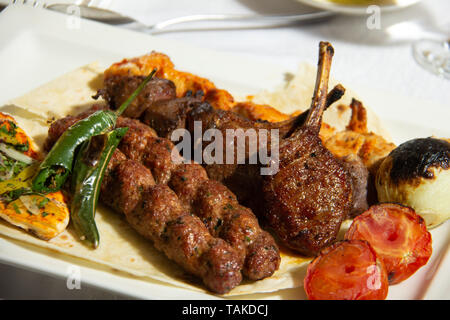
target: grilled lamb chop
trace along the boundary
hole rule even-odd
[[[331,44],[321,42],[320,46],[318,71],[315,90],[310,111],[306,122],[289,137],[280,142],[280,153],[279,172],[274,175],[266,177],[263,190],[266,201],[266,208],[265,215],[270,225],[287,246],[306,255],[316,255],[323,248],[332,243],[336,237],[343,219],[347,216],[352,204],[352,191],[351,178],[341,162],[334,157],[322,144],[319,133],[323,112],[325,108],[329,74],[333,52]]]

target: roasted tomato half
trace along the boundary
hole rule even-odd
[[[385,265],[388,275],[389,283],[394,284],[398,283],[408,278],[422,266],[426,264],[430,257],[432,252],[432,242],[431,235],[427,230],[424,220],[411,208],[396,204],[388,203],[383,203],[369,208],[366,212],[355,218],[352,224],[346,234],[345,239],[358,239],[365,240],[369,242]]]
[[[375,252],[367,241],[359,240],[345,240],[334,244],[322,250],[320,254],[309,264],[304,282],[304,287],[309,300],[381,300],[386,298],[388,291],[388,285],[387,274],[382,262],[378,260]]]

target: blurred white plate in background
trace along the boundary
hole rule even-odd
[[[358,15],[363,15],[368,14],[367,10],[368,6],[373,5],[378,5],[382,11],[391,11],[398,10],[412,5],[422,0],[296,0],[296,1],[318,8],[335,12]]]

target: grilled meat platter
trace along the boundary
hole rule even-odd
[[[154,277],[160,281],[178,269],[213,294],[229,294],[246,285],[258,288],[258,283],[267,283],[288,273],[286,263],[307,263],[307,276],[300,280],[309,299],[385,299],[389,286],[406,279],[427,262],[431,254],[431,236],[427,229],[444,222],[448,217],[448,207],[439,206],[432,212],[422,212],[421,199],[434,197],[448,198],[450,145],[446,139],[412,141],[406,146],[396,146],[386,138],[368,130],[367,112],[362,102],[354,98],[349,106],[351,117],[345,130],[338,131],[323,120],[329,106],[338,104],[347,90],[341,83],[332,87],[329,83],[335,51],[330,43],[320,41],[314,92],[309,106],[299,106],[299,112],[286,114],[271,106],[250,101],[237,101],[228,91],[216,87],[211,81],[191,73],[177,70],[167,55],[156,52],[115,63],[103,72],[101,86],[93,97],[97,101],[80,112],[74,112],[58,119],[50,119],[42,151],[37,151],[32,141],[13,119],[14,115],[0,117],[0,175],[0,216],[10,224],[32,233],[45,242],[59,241],[67,227],[77,244],[93,261],[97,251],[114,250],[103,225],[104,216],[97,214],[101,207],[109,208],[124,234],[129,232],[141,250],[155,250],[155,269],[167,270]],[[367,284],[367,276],[381,284],[376,288]],[[343,238],[344,220],[352,224]],[[400,159],[408,166],[408,171],[397,163]],[[407,261],[398,257],[405,255],[413,257]],[[436,184],[442,190],[436,195]],[[124,241],[113,244],[120,247]]]

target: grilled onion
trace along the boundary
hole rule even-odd
[[[24,163],[26,164],[30,164],[34,162],[35,160],[20,152],[11,147],[10,147],[3,143],[0,143],[0,151],[10,158]]]
[[[395,149],[384,159],[379,168],[376,175],[376,186],[379,202],[396,202],[413,208],[426,222],[427,228],[432,228],[442,223],[446,220],[450,218],[450,142],[441,139],[431,138],[422,138],[408,141],[402,144]]]

